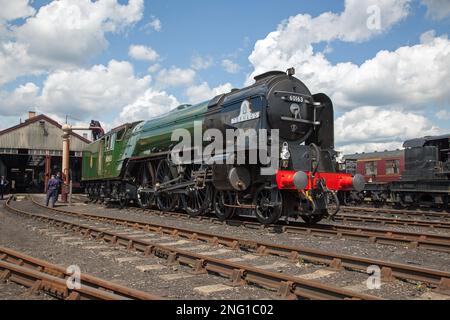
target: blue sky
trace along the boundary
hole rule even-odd
[[[436,72],[436,65],[450,67],[446,36],[450,26],[450,1],[434,0],[399,0],[295,1],[289,0],[205,1],[141,1],[109,1],[109,6],[93,6],[90,0],[35,1],[18,0],[15,7],[6,0],[0,0],[5,13],[0,15],[0,71],[7,75],[0,82],[0,129],[32,108],[62,120],[67,113],[75,124],[98,118],[108,127],[137,118],[146,118],[167,110],[179,103],[198,101],[232,87],[243,87],[252,76],[269,68],[284,69],[289,63],[297,67],[297,76],[315,91],[323,91],[334,99],[336,111],[338,145],[349,151],[397,147],[403,139],[419,135],[450,132],[449,85],[441,83],[441,78],[431,79],[441,86],[435,89],[415,78]],[[366,31],[365,19],[358,19],[373,5],[380,9],[381,29]],[[157,58],[147,59],[130,54],[130,46],[143,46],[157,54]],[[83,21],[77,30],[67,29],[66,20]],[[394,86],[381,74],[393,67]],[[428,57],[434,53],[431,63],[420,66],[421,56]],[[172,72],[176,67],[175,74],[183,74],[183,80],[171,79]],[[203,68],[195,67],[195,59],[206,63]],[[379,124],[374,128],[370,121],[375,114]],[[410,121],[413,129],[395,122]],[[159,21],[160,27],[150,26],[151,21]],[[121,64],[113,68],[110,61],[116,61]],[[277,30],[278,34],[272,38],[267,35]],[[14,45],[15,50],[5,49],[7,45]],[[411,63],[412,71],[402,66]],[[380,57],[380,52],[387,52],[387,57]],[[378,128],[381,133],[369,134]],[[440,77],[447,79],[448,72]],[[397,52],[402,46],[405,52]],[[403,127],[396,131],[391,127]],[[255,46],[262,39],[260,47]]]

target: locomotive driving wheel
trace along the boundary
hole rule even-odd
[[[171,211],[176,207],[178,198],[176,194],[169,192],[162,191],[157,193],[156,200],[159,209],[163,211]],[[170,166],[169,160],[165,159],[160,161],[157,168],[156,173],[156,184],[162,184],[174,179]]]
[[[150,161],[146,163],[142,163],[139,169],[138,180],[138,188],[137,197],[138,203],[141,208],[146,209],[153,205],[154,201],[154,193],[146,192],[142,191],[142,189],[147,188],[153,188],[155,183],[155,175],[154,171],[153,166]]]
[[[184,210],[191,216],[197,216],[202,215],[210,208],[211,200],[211,185],[204,182],[202,187],[196,184],[186,187],[186,193],[180,196],[182,205]],[[201,169],[201,165],[188,165],[185,169],[182,181],[194,181],[195,178],[192,173]]]
[[[253,203],[255,207],[255,213],[257,218],[259,222],[266,225],[271,224],[277,222],[280,217],[282,213],[282,196],[279,190],[274,188],[268,189],[263,186],[256,191],[254,198]]]
[[[214,193],[214,212],[219,220],[224,221],[230,218],[234,215],[236,208],[231,206],[233,206],[236,204],[236,193],[229,191],[224,191],[216,190]]]

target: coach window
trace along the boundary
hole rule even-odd
[[[386,174],[392,175],[397,174],[399,174],[399,160],[393,159],[395,160],[387,160],[386,163]]]
[[[365,175],[377,175],[377,166],[375,161],[365,162]]]

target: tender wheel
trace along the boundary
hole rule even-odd
[[[269,224],[276,223],[280,217],[282,213],[282,195],[278,189],[267,189],[263,187],[259,189],[256,193],[254,197],[253,203],[255,206],[255,213],[257,218],[259,222],[266,225]]]
[[[235,205],[236,197],[234,192],[226,191],[222,191],[216,190],[214,194],[214,212],[218,219],[222,221],[229,219],[234,215],[236,208],[227,206],[228,205]]]
[[[159,192],[156,197],[156,201],[159,209],[163,211],[172,211],[176,207],[178,198],[177,195],[172,194],[169,192]],[[156,183],[164,183],[174,179],[174,178],[170,169],[170,165],[168,160],[161,160],[157,167],[156,176]]]

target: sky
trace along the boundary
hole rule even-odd
[[[125,122],[148,119],[185,103],[196,103],[210,99],[216,95],[252,84],[254,76],[270,70],[284,70],[295,66],[297,77],[305,83],[313,93],[323,92],[332,98],[335,110],[335,129],[336,149],[346,153],[400,148],[404,140],[426,135],[450,133],[450,0],[347,0],[343,1],[245,0],[197,0],[193,1],[159,0],[62,0],[56,1],[0,0],[0,130],[18,123],[30,110],[46,114],[61,122],[67,118],[70,124],[81,126],[96,118],[108,129]]]

